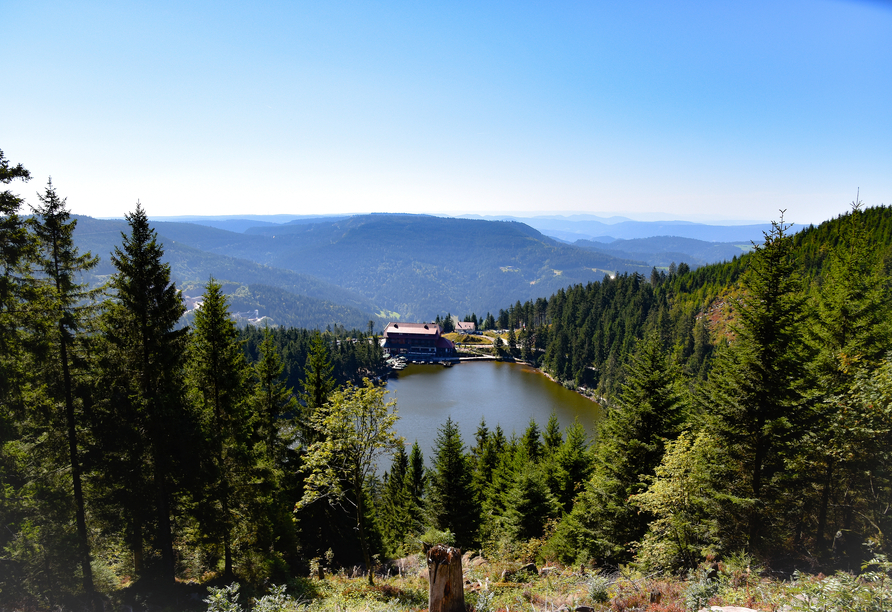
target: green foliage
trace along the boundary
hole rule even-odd
[[[457,545],[465,548],[471,546],[477,537],[476,529],[479,518],[479,510],[473,491],[471,469],[457,425],[449,417],[444,425],[439,428],[435,441],[433,463],[428,479],[427,498],[427,507],[430,519],[437,529],[455,533]]]
[[[203,448],[201,453],[204,485],[194,497],[205,537],[222,545],[224,560],[224,577],[233,578],[233,543],[239,518],[245,514],[247,501],[254,493],[250,484],[257,460],[252,437],[255,416],[248,409],[248,365],[238,343],[235,325],[229,315],[227,302],[219,284],[212,278],[208,283],[201,308],[197,311],[188,351],[188,382],[189,395],[202,427]]]
[[[848,573],[839,572],[829,577],[821,579],[806,576],[797,572],[794,576],[792,591],[795,595],[786,602],[789,610],[799,612],[884,612],[892,608],[892,581],[886,573],[868,573],[858,577]]]
[[[627,502],[629,497],[642,491],[662,459],[666,440],[676,437],[681,422],[683,402],[678,385],[678,373],[654,335],[638,344],[635,356],[627,369],[627,381],[616,407],[609,410],[599,425],[599,442],[594,451],[594,463],[592,477],[573,509],[571,516],[564,519],[567,524],[558,528],[557,539],[571,538],[584,543],[580,552],[591,557],[628,560],[631,545],[645,534],[651,515],[640,512]]]
[[[317,439],[307,450],[302,469],[306,475],[304,495],[294,508],[299,510],[320,499],[326,499],[333,504],[350,504],[355,508],[356,525],[367,569],[372,567],[367,536],[363,486],[376,470],[377,460],[381,455],[395,450],[402,441],[394,432],[394,425],[398,417],[395,408],[395,401],[386,403],[384,399],[387,392],[367,379],[363,387],[347,387],[333,392],[324,406],[316,410],[310,418],[310,425],[317,434]],[[371,585],[373,578],[370,570],[367,576]]]
[[[45,194],[38,196],[40,205],[31,209],[35,215],[33,225],[39,248],[37,263],[47,282],[50,311],[46,313],[47,323],[56,329],[49,335],[51,357],[47,360],[44,381],[51,395],[59,404],[64,405],[66,438],[68,443],[68,461],[70,466],[84,591],[91,596],[93,591],[92,567],[86,522],[81,463],[77,432],[82,418],[76,414],[75,399],[78,389],[78,379],[84,375],[85,363],[79,331],[91,323],[95,310],[96,291],[86,291],[86,285],[79,282],[80,276],[97,265],[97,259],[90,254],[80,255],[73,239],[75,221],[71,221],[64,198],[59,198],[50,179]]]
[[[709,555],[717,553],[720,543],[721,506],[716,498],[716,489],[722,485],[718,474],[720,457],[714,440],[705,432],[694,435],[684,431],[676,440],[668,442],[663,460],[656,470],[650,486],[644,491],[630,498],[630,502],[653,517],[637,554],[637,562],[649,570],[673,570],[694,568]]]
[[[174,493],[185,480],[184,468],[192,464],[189,445],[183,443],[194,429],[190,414],[184,409],[183,357],[186,351],[186,331],[175,328],[185,309],[176,288],[170,281],[170,267],[162,262],[163,251],[141,205],[137,203],[136,211],[126,216],[130,233],[122,235],[122,245],[115,248],[112,260],[116,271],[109,280],[110,298],[105,304],[101,322],[102,338],[101,388],[105,393],[95,414],[96,426],[102,433],[98,450],[97,468],[105,480],[105,502],[108,516],[123,519],[127,527],[136,573],[144,572],[144,538],[151,533],[151,548],[160,551],[161,558],[156,571],[171,586],[175,576],[172,515]]]
[[[595,573],[586,583],[586,591],[589,601],[596,604],[605,604],[609,599],[609,589],[613,581],[609,576],[602,573]]]
[[[430,526],[427,530],[418,537],[418,541],[422,544],[427,544],[433,546],[440,544],[450,546],[456,545],[456,537],[454,533],[448,530],[440,530]]]
[[[776,479],[784,477],[784,461],[793,448],[792,444],[804,434],[803,427],[806,416],[804,397],[806,349],[803,339],[802,325],[805,314],[801,282],[792,258],[792,244],[787,227],[781,219],[765,237],[765,242],[751,254],[742,282],[744,293],[736,305],[740,323],[734,328],[737,339],[718,355],[701,403],[715,437],[729,453],[728,460],[736,464],[738,477],[727,483],[728,491],[738,497],[756,500],[738,534],[738,542],[747,542],[752,550],[758,550],[774,521],[765,521],[769,507],[782,514],[784,508],[773,505],[781,501],[774,495]]]
[[[702,570],[693,572],[689,575],[687,589],[685,597],[685,604],[687,612],[696,612],[709,606],[709,601],[718,594],[720,586],[719,581],[709,577],[707,572]]]

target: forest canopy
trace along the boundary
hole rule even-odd
[[[514,304],[479,319],[483,327],[507,330],[503,356],[533,363],[567,386],[594,397],[606,411],[594,442],[578,422],[562,431],[554,417],[513,437],[482,418],[473,440],[463,440],[452,419],[440,425],[433,454],[425,458],[417,444],[408,449],[392,432],[396,414],[384,398],[385,364],[372,320],[361,330],[238,327],[231,315],[238,305],[213,277],[201,288],[203,304],[183,326],[185,308],[157,233],[137,202],[108,261],[108,279],[99,292],[82,281],[98,262],[72,239],[77,222],[50,181],[29,211],[9,187],[0,194],[0,517],[0,593],[5,601],[50,608],[121,589],[173,589],[184,580],[285,581],[323,567],[374,566],[417,550],[421,541],[435,537],[487,556],[685,573],[704,561],[744,554],[778,569],[857,570],[871,555],[892,553],[892,378],[889,256],[892,245],[892,211],[856,205],[844,216],[794,234],[782,215],[752,252],[725,263],[691,269],[682,263],[646,276],[637,271],[562,288],[550,297]],[[0,155],[0,182],[28,181],[30,174]],[[260,284],[238,299],[276,292]],[[371,467],[380,459],[389,468],[380,473]]]

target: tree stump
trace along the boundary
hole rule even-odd
[[[442,545],[431,546],[425,545],[427,560],[429,583],[429,612],[465,612],[464,591],[464,586],[462,570],[462,554],[460,549]]]

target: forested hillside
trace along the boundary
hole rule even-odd
[[[380,325],[384,323],[375,313],[379,310],[373,303],[356,293],[307,275],[193,248],[168,236],[159,234],[159,240],[164,246],[164,261],[170,265],[172,280],[189,295],[200,295],[203,287],[212,276],[221,281],[235,311],[258,310],[260,316],[269,317],[271,324],[276,325],[323,329],[336,325],[364,328],[369,320],[374,320]],[[85,273],[85,277],[94,287],[102,283],[115,271],[109,255],[128,227],[124,221],[100,220],[74,215],[77,223],[74,233],[75,242],[82,251],[88,251],[100,257],[96,267]],[[217,236],[233,236],[232,232],[188,224],[161,224],[168,229],[184,226],[183,232],[195,235],[198,242],[205,231]]]
[[[303,490],[302,452],[314,435],[308,419],[343,384],[381,375],[382,357],[376,337],[360,332],[347,333],[339,324],[330,332],[238,330],[220,282],[208,281],[188,329],[180,325],[185,308],[160,241],[139,205],[129,217],[112,254],[107,286],[98,291],[82,280],[98,266],[97,257],[78,250],[73,237],[76,224],[50,182],[27,218],[18,214],[22,202],[8,190],[0,194],[4,267],[0,282],[0,572],[0,604],[31,609],[97,607],[124,584],[138,600],[154,593],[174,594],[178,578],[200,579],[210,571],[228,579],[245,575],[287,577],[306,570],[306,559],[300,550],[351,550],[353,532],[341,512],[323,511],[298,527],[291,513]],[[26,170],[2,164],[2,182],[29,178]],[[299,402],[285,381],[299,381]]]
[[[409,450],[393,434],[394,413],[378,383],[383,359],[372,329],[327,331],[238,329],[221,283],[209,281],[188,329],[179,325],[185,309],[158,235],[138,205],[113,251],[106,290],[101,294],[80,280],[99,264],[74,244],[75,221],[50,182],[25,218],[12,191],[0,192],[3,267],[0,291],[0,602],[16,609],[82,609],[110,601],[174,607],[187,584],[281,584],[313,571],[358,566],[374,568],[432,538],[481,551],[488,558],[683,573],[706,561],[733,559],[779,571],[853,569],[872,556],[892,553],[892,382],[889,254],[890,208],[854,209],[850,214],[793,236],[781,220],[753,252],[721,265],[624,274],[559,290],[550,297],[516,303],[498,313],[518,341],[507,350],[538,364],[566,385],[594,394],[606,410],[593,442],[579,423],[561,432],[555,418],[511,436],[482,419],[473,440],[462,440],[455,422],[441,423],[433,454],[425,458],[416,444]],[[0,159],[0,181],[27,180],[27,170]],[[390,458],[389,469],[380,478],[373,465]]]
[[[405,320],[430,320],[439,312],[484,311],[498,308],[507,298],[513,301],[547,296],[564,286],[599,279],[605,274],[648,270],[644,263],[622,259],[608,254],[590,252],[552,240],[523,224],[448,219],[418,215],[370,215],[353,217],[341,221],[252,228],[242,235],[206,227],[195,233],[188,224],[159,224],[159,233],[199,249],[252,260],[262,264],[310,275],[358,293],[387,311],[398,313]]]
[[[889,504],[892,497],[892,397],[890,349],[890,265],[892,208],[855,208],[852,213],[793,235],[781,221],[754,252],[727,263],[690,271],[681,267],[667,275],[653,270],[649,279],[632,274],[559,292],[546,302],[517,304],[505,313],[519,327],[517,355],[524,353],[567,385],[592,390],[609,409],[593,451],[592,475],[570,513],[561,516],[545,550],[565,561],[591,557],[614,561],[633,560],[649,568],[687,568],[708,557],[743,551],[774,564],[857,567],[872,551],[888,551]]]

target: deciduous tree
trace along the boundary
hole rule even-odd
[[[395,433],[394,426],[398,417],[395,407],[395,401],[385,402],[386,390],[366,379],[362,387],[347,386],[331,393],[328,402],[310,416],[310,425],[317,434],[317,441],[310,445],[307,451],[303,468],[307,475],[304,495],[296,506],[297,511],[322,498],[336,505],[348,504],[353,507],[358,535],[368,573],[368,583],[373,584],[373,571],[367,533],[364,485],[369,477],[375,473],[378,458],[397,449],[402,440]]]

